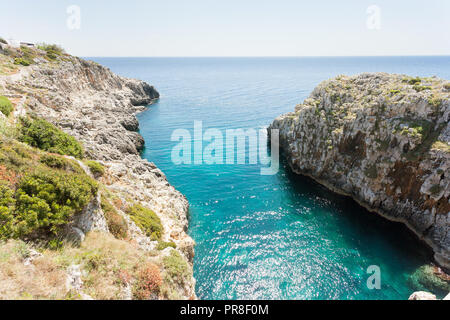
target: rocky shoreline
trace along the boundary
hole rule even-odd
[[[2,94],[14,102],[13,122],[26,115],[34,115],[53,124],[83,143],[86,157],[97,161],[105,167],[106,174],[99,180],[105,188],[103,192],[112,193],[119,198],[124,208],[126,203],[137,203],[154,211],[160,219],[164,229],[161,240],[167,243],[173,243],[175,248],[169,247],[161,251],[155,250],[159,243],[146,235],[128,216],[120,207],[116,209],[127,221],[130,240],[137,244],[140,249],[158,256],[162,259],[174,250],[178,251],[189,266],[189,280],[181,284],[177,290],[177,297],[187,299],[195,298],[195,280],[192,274],[192,268],[195,243],[187,233],[189,204],[184,196],[169,184],[165,176],[153,163],[141,158],[139,152],[143,149],[144,140],[138,132],[139,124],[135,115],[159,98],[159,94],[154,87],[142,81],[120,77],[97,63],[65,54],[54,62],[36,58],[33,65],[18,68],[14,73],[0,76],[0,86]],[[100,203],[100,191],[98,195],[69,227],[68,233],[82,241],[89,231],[108,231]]]
[[[292,112],[276,118],[268,129],[278,129],[280,133],[280,144],[294,172],[310,177],[335,192],[349,196],[370,211],[375,212],[390,220],[404,223],[421,239],[433,249],[435,261],[448,272],[450,265],[450,171],[450,86],[447,81],[436,78],[414,78],[402,75],[378,73],[352,76],[342,76],[320,83],[307,99]]]

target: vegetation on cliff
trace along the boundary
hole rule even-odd
[[[154,165],[140,159],[137,151],[144,143],[138,132],[131,132],[138,120],[126,109],[152,101],[158,94],[154,88],[141,81],[119,77],[100,65],[67,55],[59,46],[42,44],[35,47],[14,47],[0,43],[0,89],[0,299],[151,299],[195,297],[190,259],[193,242],[183,242],[187,235],[173,232],[173,224],[180,225],[185,222],[175,221],[173,211],[179,210],[181,218],[187,206],[185,199],[170,186]],[[179,263],[186,267],[186,276],[175,285],[169,280],[163,257],[172,255],[172,250],[178,250]],[[101,101],[105,117],[98,118],[90,90],[97,94],[96,104]],[[151,193],[162,189],[170,191],[163,200]],[[168,228],[164,228],[160,214],[170,215]],[[162,209],[160,201],[171,205]],[[90,123],[78,123],[81,118]],[[79,106],[75,101],[83,101]]]
[[[12,111],[13,109],[13,106],[10,100],[7,98],[3,96],[0,96],[0,112],[4,114],[7,118]]]
[[[142,231],[153,240],[159,240],[161,237],[163,231],[163,227],[160,219],[152,210],[144,207],[138,204],[135,204],[126,210],[127,214],[129,214],[131,218]]]
[[[78,161],[51,151],[74,155],[73,150],[81,150],[77,141],[41,119],[21,119],[18,129],[9,135],[0,134],[0,298],[15,299],[83,299],[87,296],[96,299],[122,299],[126,296],[134,299],[181,298],[180,291],[184,291],[184,284],[190,280],[192,270],[178,252],[172,250],[167,258],[157,258],[156,251],[176,247],[175,243],[160,241],[164,229],[158,216],[151,210],[137,203],[125,206],[118,196],[86,173]],[[65,227],[94,199],[101,189],[101,208],[105,217],[109,232],[89,232],[79,245],[61,242]],[[129,239],[129,227],[123,212],[127,213],[132,221],[146,234],[158,243],[154,250],[144,251]],[[82,277],[83,294],[78,290],[67,287],[67,271],[76,264],[85,273]],[[83,162],[98,179],[107,174],[104,166],[91,160]],[[33,266],[31,273],[28,264]],[[8,288],[3,287],[8,282]]]
[[[349,195],[369,209],[380,213],[387,218],[404,223],[434,249],[436,261],[443,266],[450,267],[450,255],[448,225],[448,217],[450,210],[449,189],[450,177],[447,173],[450,168],[450,93],[447,81],[434,77],[413,77],[382,73],[366,73],[354,76],[340,76],[323,82],[316,87],[309,97],[292,112],[276,119],[269,129],[280,129],[280,145],[286,152],[290,165],[296,172],[308,175],[334,190]]]
[[[17,141],[8,139],[0,139],[0,217],[1,223],[0,238],[46,238],[52,235],[56,235],[75,213],[81,211],[97,192],[97,183],[85,174],[76,162],[56,155],[48,154],[27,146]]]

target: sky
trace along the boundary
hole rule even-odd
[[[42,0],[38,1],[20,0],[0,0],[0,37],[28,42],[56,43],[64,47],[71,54],[87,57],[112,56],[140,57],[239,56],[372,56],[395,55],[450,55],[450,0],[371,0],[308,0],[221,0],[136,0],[118,1],[96,0]]]

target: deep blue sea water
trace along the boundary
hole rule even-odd
[[[197,243],[194,264],[194,274],[197,281],[196,292],[201,299],[407,299],[413,290],[408,283],[409,276],[420,266],[430,261],[430,252],[403,226],[389,222],[361,208],[350,199],[336,195],[306,178],[292,174],[283,161],[278,175],[260,176],[260,165],[175,165],[171,160],[171,150],[178,142],[171,142],[171,133],[178,128],[188,129],[192,133],[195,120],[203,121],[203,128],[265,128],[276,116],[293,110],[295,105],[303,101],[320,81],[342,74],[350,75],[362,72],[384,71],[419,76],[437,76],[450,80],[450,57],[351,57],[345,58],[91,58],[121,75],[141,79],[153,84],[161,94],[160,101],[138,116],[140,123],[140,131],[146,141],[146,148],[142,155],[163,170],[171,183],[187,197],[190,203],[190,220],[189,233]],[[381,271],[381,289],[368,290],[366,283],[368,277],[367,268],[371,265],[378,265]]]

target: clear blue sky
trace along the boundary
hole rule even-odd
[[[338,56],[371,55],[450,55],[450,0],[398,0],[394,1],[376,0],[369,1],[363,0],[312,0],[308,1],[294,0],[221,0],[130,0],[126,1],[86,0],[42,0],[38,1],[20,0],[9,1],[1,0],[0,36],[24,41],[58,43],[70,53],[81,56]],[[69,5],[78,5],[81,10],[81,29],[71,31],[66,24],[69,15],[65,11]],[[380,30],[366,28],[366,22],[369,16],[366,11],[370,5],[376,5],[381,9]]]

